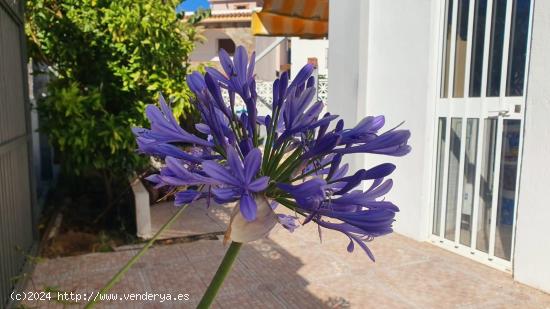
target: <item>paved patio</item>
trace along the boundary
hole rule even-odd
[[[397,234],[378,239],[370,244],[378,262],[372,263],[360,249],[350,255],[346,250],[347,240],[341,234],[323,230],[323,241],[321,245],[315,226],[309,225],[298,229],[292,234],[281,228],[274,230],[268,238],[244,246],[231,273],[217,298],[214,308],[446,308],[550,308],[550,295],[514,282],[511,276],[441,249],[430,244],[418,242]],[[153,247],[112,291],[121,297],[123,293],[189,293],[189,301],[157,302],[121,301],[101,303],[98,308],[194,308],[221,260],[225,249],[220,240],[200,240]],[[27,286],[28,291],[58,290],[70,292],[87,293],[98,290],[137,250],[129,249],[111,253],[99,253],[43,261],[37,265]],[[175,225],[194,226],[194,233],[200,232],[201,223],[209,233],[217,229],[204,223],[210,221],[223,222],[227,221],[227,208],[212,206],[208,212],[192,209]],[[63,308],[65,304],[52,301],[48,302],[24,302],[24,305],[42,308]]]

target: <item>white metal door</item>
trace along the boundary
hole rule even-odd
[[[532,10],[532,0],[446,0],[441,9],[441,52],[438,60],[440,86],[436,109],[436,159],[434,163],[432,242],[500,269],[511,271],[513,254],[515,224],[524,112]]]

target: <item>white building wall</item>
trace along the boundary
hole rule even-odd
[[[402,158],[375,157],[369,156],[365,157],[365,164],[372,164],[387,161],[395,163],[397,168],[393,175],[394,187],[387,198],[395,202],[401,210],[396,219],[395,231],[419,240],[427,239],[429,230],[430,208],[430,187],[431,169],[434,104],[433,69],[436,64],[433,54],[434,42],[432,24],[434,19],[432,15],[433,2],[429,0],[370,0],[368,55],[360,55],[368,58],[368,68],[366,92],[366,101],[359,104],[366,104],[366,115],[386,115],[386,129],[392,128],[401,122],[405,122],[402,127],[410,130],[412,135],[409,141],[413,152]]]
[[[550,127],[549,123],[550,111],[550,41],[548,37],[550,30],[550,1],[535,1],[532,38],[531,54],[527,92],[524,138],[517,220],[514,261],[514,276],[516,280],[550,293],[550,223],[550,205],[547,196],[550,185],[550,164],[547,160],[550,156]]]
[[[398,166],[393,175],[395,186],[387,198],[395,202],[401,209],[395,224],[396,231],[410,237],[423,241],[428,237],[430,212],[431,143],[433,132],[434,77],[433,70],[435,63],[433,53],[434,46],[432,23],[433,0],[372,0],[368,1],[346,1],[330,6],[330,45],[339,47],[329,49],[329,68],[331,76],[329,84],[329,111],[344,116],[348,128],[367,115],[378,115],[382,114],[386,116],[386,130],[406,121],[402,127],[411,130],[412,136],[410,141],[413,151],[405,157],[397,158],[367,155],[359,159],[359,165],[363,167],[385,162],[393,162]]]
[[[243,6],[245,6],[247,10],[248,9],[253,9],[257,7],[258,5],[258,1],[250,0],[246,1],[220,0],[209,0],[210,5],[210,9],[213,11],[218,10],[233,10],[238,9]]]
[[[307,39],[302,39],[294,36],[291,40],[291,75],[293,78],[307,62],[309,58],[315,57],[318,61],[318,74],[328,76],[328,55],[329,41],[326,39],[317,39],[313,40]]]

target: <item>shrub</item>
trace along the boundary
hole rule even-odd
[[[195,114],[189,103],[191,93],[184,82],[187,71],[189,55],[199,37],[194,26],[206,13],[198,14],[190,21],[184,21],[181,15],[176,15],[175,8],[179,1],[169,0],[158,1],[136,0],[36,0],[27,2],[26,31],[29,42],[29,54],[34,60],[48,65],[55,74],[55,79],[48,86],[48,94],[38,105],[41,128],[48,136],[59,154],[64,172],[75,175],[101,175],[109,189],[116,180],[125,180],[130,173],[145,167],[145,163],[135,152],[135,143],[130,131],[130,126],[143,126],[145,122],[144,108],[146,104],[155,102],[159,92],[172,99],[176,114],[184,122],[190,123]]]

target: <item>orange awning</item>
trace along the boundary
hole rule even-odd
[[[328,33],[328,0],[264,0],[263,8],[261,12],[254,12],[252,16],[252,34],[260,36],[294,36],[304,38],[320,38],[327,37]]]

